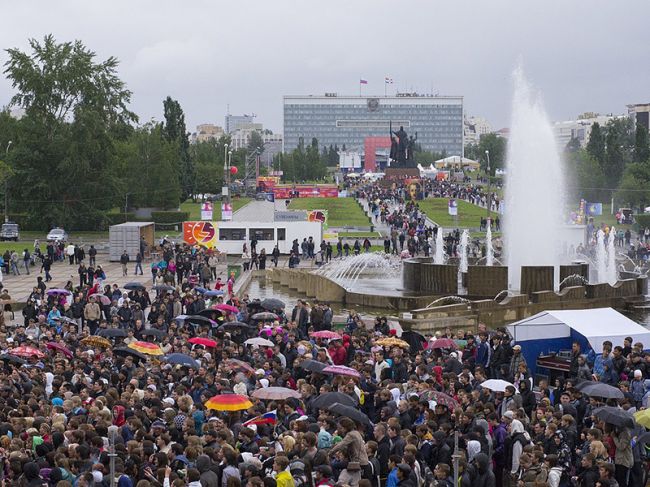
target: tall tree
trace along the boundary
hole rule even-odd
[[[587,152],[602,166],[604,166],[606,154],[606,147],[605,136],[599,123],[595,122],[591,127],[589,138],[586,148]]]
[[[639,123],[636,127],[635,135],[635,139],[634,160],[637,162],[644,162],[650,160],[650,144],[648,130],[646,127]]]
[[[80,41],[59,43],[49,34],[41,41],[30,39],[30,52],[13,49],[6,50],[9,57],[4,71],[16,92],[10,103],[25,109],[25,115],[19,122],[20,135],[13,144],[10,160],[16,175],[10,180],[10,187],[29,188],[29,198],[15,200],[34,225],[41,227],[57,224],[73,229],[95,227],[103,221],[105,213],[115,204],[118,183],[111,169],[114,153],[114,139],[128,133],[130,124],[138,119],[128,108],[131,93],[116,74],[118,62],[113,56],[97,63],[95,53],[86,48]]]
[[[163,101],[165,122],[162,129],[162,133],[166,140],[177,146],[178,160],[178,173],[182,190],[181,199],[186,199],[194,194],[196,181],[195,169],[190,154],[190,149],[189,134],[186,127],[184,113],[179,102],[169,96]]]
[[[601,202],[609,199],[611,193],[606,190],[605,176],[599,163],[591,155],[588,151],[581,149],[574,152],[569,152],[565,154],[567,167],[570,172],[570,178],[573,182],[572,186],[573,200],[578,200],[583,198],[591,202]]]
[[[627,164],[617,194],[617,199],[633,207],[638,207],[642,211],[650,202],[650,161],[634,163]]]
[[[626,166],[632,159],[632,150],[634,146],[634,136],[630,119],[628,117],[611,119],[606,126],[606,152],[605,163],[603,167],[605,175],[608,179],[608,183],[613,187],[617,187]]]
[[[507,140],[493,133],[483,135],[481,138],[478,145],[479,151],[479,161],[484,171],[487,167],[487,159],[486,150],[489,151],[490,173],[493,177],[496,170],[504,167],[506,158]]]
[[[250,137],[247,147],[249,152],[253,152],[257,151],[258,154],[262,154],[264,150],[264,146],[265,146],[262,135],[257,131],[252,131]]]

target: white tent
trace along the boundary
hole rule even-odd
[[[583,354],[590,348],[596,353],[602,353],[602,342],[608,340],[615,346],[622,346],[625,338],[629,336],[633,339],[633,343],[639,342],[643,343],[646,349],[650,349],[650,330],[642,326],[611,308],[598,308],[596,309],[544,311],[532,316],[509,325],[508,329],[517,344],[521,344],[523,353],[529,366],[534,366],[536,358],[542,353],[571,348],[571,343],[575,340],[581,343]]]
[[[434,162],[435,168],[458,168],[467,167],[473,169],[477,169],[480,167],[480,163],[476,161],[464,157],[458,156],[450,156],[443,159],[439,159]]]

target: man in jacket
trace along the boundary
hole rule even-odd
[[[91,334],[95,334],[101,314],[101,309],[94,296],[91,296],[89,301],[84,308],[84,317],[88,325]]]
[[[127,276],[127,272],[128,272],[127,266],[130,260],[130,258],[126,250],[125,249],[120,257],[120,261],[122,268],[123,276]]]

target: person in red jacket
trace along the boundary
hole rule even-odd
[[[335,366],[336,365],[345,365],[347,356],[347,353],[345,348],[340,340],[333,340],[330,344],[330,346],[328,350],[331,358]]]

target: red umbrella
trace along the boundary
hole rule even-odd
[[[454,340],[446,338],[440,338],[430,342],[429,348],[436,349],[458,349],[457,345]]]
[[[236,359],[229,359],[224,362],[229,368],[235,371],[243,372],[249,374],[255,374],[255,369],[251,365],[246,362]]]
[[[360,373],[356,370],[349,367],[338,365],[331,365],[322,369],[322,374],[344,375],[345,376],[356,377],[356,378],[360,377]]]
[[[73,355],[71,351],[67,348],[61,344],[56,342],[48,342],[46,345],[47,348],[56,352],[59,352],[69,358],[73,358]]]
[[[197,345],[200,345],[211,348],[216,347],[217,343],[216,341],[211,339],[200,337],[189,338],[188,343],[189,343]]]
[[[20,357],[29,358],[31,357],[44,358],[45,354],[41,351],[33,347],[29,346],[20,346],[10,350],[8,353]]]
[[[342,339],[342,336],[335,332],[328,330],[321,330],[323,331],[318,331],[311,333],[311,336],[316,338],[333,339]]]
[[[222,311],[225,311],[231,313],[239,313],[240,309],[235,306],[230,305],[226,304],[219,304],[215,306],[215,309]]]

